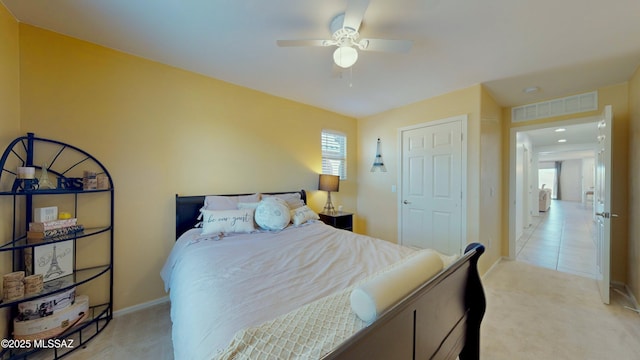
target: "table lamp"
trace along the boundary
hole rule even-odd
[[[339,189],[339,176],[335,175],[321,174],[319,176],[319,182],[318,189],[320,190],[327,191],[328,193],[327,201],[324,207],[323,212],[331,214],[335,213],[335,209],[332,203],[331,198],[331,192],[333,191],[337,192]]]

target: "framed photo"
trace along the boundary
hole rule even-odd
[[[33,274],[42,274],[44,282],[73,274],[74,254],[74,243],[72,239],[68,241],[61,242],[35,247],[33,249]]]

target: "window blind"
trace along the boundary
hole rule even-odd
[[[347,176],[346,172],[347,150],[347,139],[345,134],[336,131],[326,130],[322,130],[321,137],[322,159],[322,174],[339,175],[341,180],[345,180]]]

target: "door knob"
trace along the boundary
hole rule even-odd
[[[596,212],[595,214],[596,216],[600,216],[604,218],[610,218],[610,214],[607,212]]]
[[[407,200],[404,200],[403,203],[406,204],[411,204],[411,202]]]

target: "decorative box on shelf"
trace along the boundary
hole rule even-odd
[[[14,339],[30,340],[45,339],[56,337],[61,334],[71,327],[87,319],[89,312],[89,299],[87,295],[76,296],[74,301],[66,299],[67,302],[71,301],[68,306],[45,317],[40,317],[30,320],[26,320],[20,321],[18,317],[14,318]]]
[[[33,218],[34,222],[47,222],[56,220],[58,217],[58,210],[57,206],[52,206],[48,207],[34,208],[33,213]]]
[[[25,301],[18,304],[18,313],[16,317],[17,321],[24,321],[47,317],[64,310],[75,302],[76,294],[75,286],[70,289],[47,296],[39,298],[29,301]]]
[[[70,218],[64,219],[60,218],[60,219],[42,222],[33,222],[29,223],[29,231],[40,232],[44,232],[50,230],[65,228],[72,226],[77,225],[77,218]],[[60,215],[65,214],[61,212]]]

